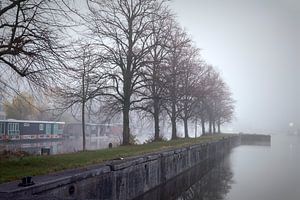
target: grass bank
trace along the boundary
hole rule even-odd
[[[122,157],[126,157],[140,155],[157,151],[181,147],[187,146],[199,143],[203,143],[211,141],[219,140],[230,135],[220,134],[222,135],[205,136],[197,138],[180,139],[169,141],[155,142],[147,144],[139,145],[125,146],[115,147],[117,148],[99,150],[56,155],[44,156],[38,156],[14,157],[9,158],[0,160],[0,183],[17,180],[25,176],[31,176],[42,175],[55,172],[60,171],[67,169],[78,168],[90,165],[95,164],[101,163],[108,160],[116,159]]]

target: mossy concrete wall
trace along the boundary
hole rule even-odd
[[[203,144],[199,144],[183,148],[158,152],[153,154],[150,154],[118,160],[108,162],[102,165],[91,166],[84,169],[68,170],[60,173],[44,176],[34,177],[35,185],[27,187],[17,187],[17,182],[8,183],[0,185],[0,199],[92,199],[113,199],[122,200],[135,198],[168,181],[195,166],[203,164],[204,167],[209,167],[206,163],[212,160],[216,157],[224,156],[229,153],[231,149],[241,144],[241,135],[224,138],[223,140]]]

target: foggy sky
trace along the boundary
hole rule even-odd
[[[235,119],[231,126],[234,130],[239,131],[278,132],[283,132],[287,130],[289,122],[299,123],[299,110],[300,91],[299,87],[300,63],[300,0],[173,0],[171,7],[176,13],[179,21],[202,50],[203,58],[209,63],[215,65],[220,72],[231,89],[234,98],[237,102],[236,107]]]

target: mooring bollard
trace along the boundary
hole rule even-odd
[[[30,186],[36,184],[32,181],[32,177],[30,176],[26,176],[28,177],[24,177],[21,179],[21,183],[18,184],[19,187],[25,187]]]
[[[50,155],[50,148],[41,148],[41,155]]]

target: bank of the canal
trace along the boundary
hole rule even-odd
[[[47,197],[47,198],[78,199],[133,199],[166,182],[195,166],[208,163],[218,157],[222,157],[229,153],[231,149],[240,144],[264,140],[270,137],[256,135],[244,137],[243,135],[219,135],[218,137],[206,138],[187,142],[183,142],[160,148],[151,148],[151,146],[143,145],[135,150],[136,155],[143,154],[143,155],[128,157],[122,160],[112,160],[99,164],[77,169],[70,170],[48,175],[33,177],[35,184],[27,187],[18,187],[18,182],[11,182],[0,185],[0,199],[27,199]],[[119,157],[126,156],[124,150],[121,146]],[[83,162],[83,165],[91,164],[95,161],[90,162]],[[87,156],[84,153],[91,153],[83,151],[82,155]],[[58,165],[60,163],[51,163]],[[129,147],[132,151],[133,147]]]
[[[66,153],[57,155],[45,156],[38,156],[34,155],[30,156],[26,156],[26,152],[9,152],[5,154],[0,154],[0,183],[18,180],[25,176],[38,176],[65,170],[89,166],[89,165],[100,164],[106,161],[129,157],[132,156],[136,156],[159,151],[168,150],[176,148],[187,147],[196,144],[205,143],[219,140],[234,135],[220,134],[221,135],[206,136],[195,138],[180,139],[168,141],[153,142],[146,144],[140,145],[120,146],[115,148],[109,149],[94,150],[90,151],[71,153]]]

